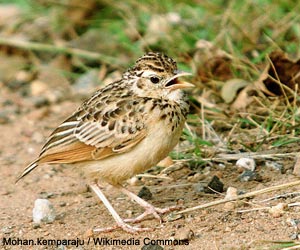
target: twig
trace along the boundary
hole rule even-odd
[[[72,55],[91,60],[102,61],[102,62],[117,65],[122,65],[122,64],[118,58],[118,60],[115,58],[98,53],[69,47],[58,45],[54,45],[41,43],[31,42],[15,38],[8,38],[0,37],[0,45],[4,45],[21,49],[26,50],[39,51],[55,53],[63,54]]]
[[[137,177],[152,178],[156,179],[160,179],[173,180],[171,177],[159,175],[153,175],[145,173],[146,174],[139,174],[135,176]]]
[[[296,202],[288,204],[288,207],[291,207],[300,206],[300,202]]]
[[[270,197],[270,198],[259,201],[261,203],[267,202],[273,200],[283,198],[293,197],[293,198],[297,196],[300,196],[300,192],[294,192],[290,193],[280,194],[273,197]]]
[[[190,208],[177,212],[176,213],[176,214],[180,214],[189,212],[214,206],[229,202],[238,200],[255,196],[266,193],[283,189],[291,187],[298,185],[300,185],[300,180],[297,181],[288,183],[287,183],[262,189],[247,193],[248,194],[238,195],[237,197],[226,199],[217,200],[215,201],[200,205]]]
[[[236,211],[239,213],[253,212],[254,211],[267,210],[271,208],[270,206],[268,207],[261,207],[249,209],[241,210]],[[286,205],[289,207],[291,207],[300,206],[300,202],[296,202],[292,203]]]
[[[264,159],[268,158],[269,159],[280,158],[295,157],[300,154],[298,152],[286,153],[280,153],[274,152],[276,153],[265,151],[267,152],[248,152],[244,153],[228,154],[219,154],[215,157],[209,158],[204,158],[201,160],[206,161],[206,160],[215,161],[233,160],[237,160],[244,157],[250,157],[256,159]]]

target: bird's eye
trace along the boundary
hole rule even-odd
[[[161,80],[157,77],[155,76],[151,76],[153,77],[150,77],[150,81],[155,84],[159,82]]]

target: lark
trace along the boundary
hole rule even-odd
[[[193,87],[191,83],[181,81],[177,78],[191,74],[178,70],[176,62],[172,58],[160,53],[149,52],[137,60],[134,65],[123,74],[121,79],[110,84],[98,90],[88,99],[68,118],[57,127],[49,137],[36,160],[29,164],[18,177],[17,181],[28,174],[38,166],[42,164],[71,164],[85,175],[90,187],[100,199],[109,211],[116,222],[116,226],[105,228],[94,229],[94,232],[107,232],[119,228],[129,233],[133,233],[152,230],[152,228],[143,228],[131,225],[141,221],[148,215],[152,215],[161,221],[161,214],[171,211],[172,207],[163,209],[155,207],[121,185],[126,180],[137,174],[141,173],[153,166],[166,157],[179,141],[185,122],[189,107],[182,89]],[[123,220],[113,207],[102,191],[99,181],[103,181],[109,183],[143,207],[146,211],[135,218]]]

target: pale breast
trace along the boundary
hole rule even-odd
[[[148,124],[147,136],[138,144],[127,152],[109,157],[98,161],[94,161],[86,162],[81,166],[86,174],[90,177],[93,178],[101,179],[112,184],[117,184],[139,173],[141,173],[153,166],[166,157],[169,153],[177,144],[181,135],[185,120],[184,114],[180,111],[180,106],[173,107],[163,102],[158,102],[154,104],[155,107],[150,106],[147,111],[151,114],[151,118]]]

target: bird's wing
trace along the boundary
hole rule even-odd
[[[111,84],[95,93],[92,97],[82,104],[76,112],[55,129],[43,147],[39,156],[35,161],[28,165],[18,177],[17,181],[29,173],[41,163],[74,163],[83,161],[96,160],[102,159],[115,154],[123,153],[137,145],[146,136],[147,130],[147,115],[145,111],[145,98],[140,98],[135,96],[131,93],[120,88],[115,91],[115,87],[120,83],[115,81],[115,85]]]
[[[41,151],[39,163],[73,163],[83,161],[102,159],[111,155],[125,152],[136,145],[146,136],[147,130],[145,121],[147,118],[145,111],[145,101],[141,98],[135,97],[127,93],[119,93],[124,96],[117,96],[121,100],[116,100],[116,96],[111,95],[105,95],[104,98],[100,98],[95,95],[86,102],[69,118],[58,127],[51,135]]]

